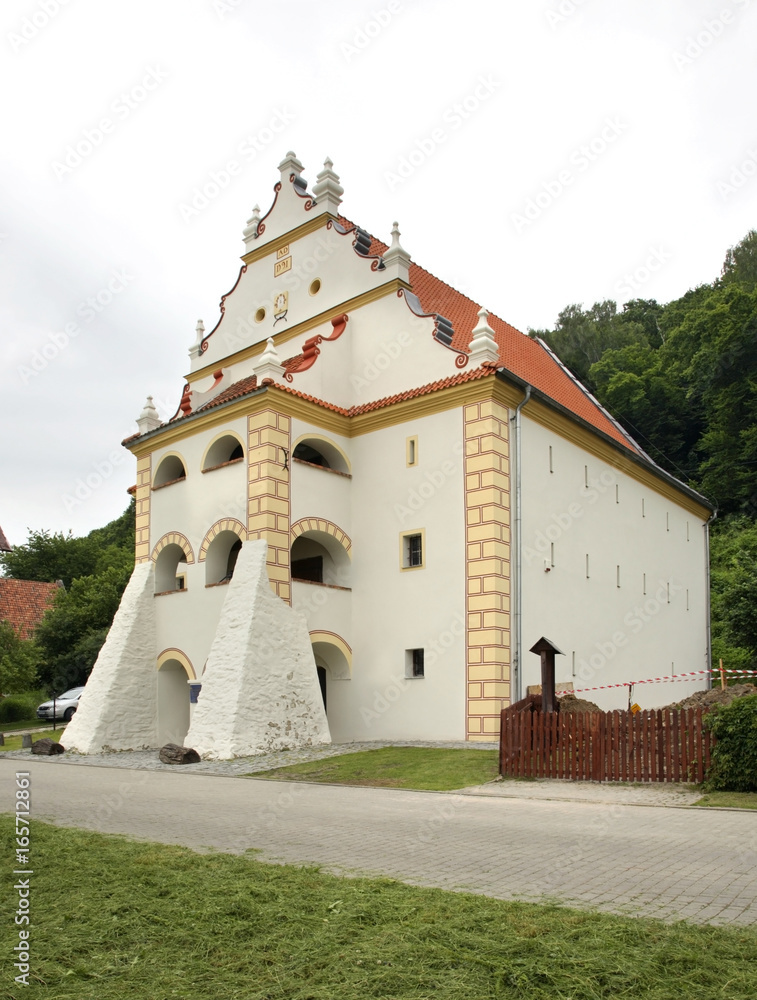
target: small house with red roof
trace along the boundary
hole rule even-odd
[[[21,638],[28,638],[41,620],[45,612],[52,604],[59,585],[55,583],[21,580],[0,577],[0,621],[6,620],[11,624]]]
[[[558,659],[557,680],[587,690],[602,707],[626,707],[629,682],[658,676],[668,680],[635,688],[634,699],[645,706],[668,703],[701,686],[709,663],[707,537],[712,504],[658,467],[541,341],[527,336],[413,262],[396,224],[383,242],[341,214],[343,187],[328,158],[311,188],[294,152],[284,158],[268,211],[255,208],[244,229],[242,265],[211,330],[199,321],[177,413],[162,423],[149,397],[135,435],[123,443],[137,459],[137,568],[152,591],[142,614],[150,647],[142,654],[156,678],[150,740],[182,742],[212,669],[222,671],[224,645],[244,623],[225,621],[224,610],[240,551],[252,539],[267,542],[267,580],[277,599],[304,615],[331,736],[336,741],[384,739],[491,741],[497,739],[500,711],[540,680],[540,662],[527,651],[540,635],[552,636],[566,655]],[[129,663],[121,662],[117,673],[123,686]]]

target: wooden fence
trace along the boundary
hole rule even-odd
[[[645,782],[702,782],[709,767],[713,736],[703,725],[703,708],[681,710],[667,709],[637,712],[619,711],[603,713],[545,713],[512,707],[501,711],[500,773],[510,777],[559,778],[578,780]]]

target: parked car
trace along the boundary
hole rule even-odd
[[[85,687],[81,686],[70,689],[53,700],[47,701],[38,706],[36,713],[39,719],[49,720],[60,719],[68,723],[76,711],[80,697]]]

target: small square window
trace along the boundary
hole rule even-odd
[[[424,648],[410,649],[405,651],[405,675],[407,679],[422,678],[425,676],[424,660]]]
[[[401,569],[410,569],[423,568],[425,555],[424,536],[424,531],[413,531],[404,533],[400,536],[401,552]]]

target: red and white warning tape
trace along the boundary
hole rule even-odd
[[[630,682],[618,683],[578,689],[574,689],[572,693],[578,693],[616,688],[628,688],[638,684],[667,682],[680,682],[689,680],[694,677],[711,674],[720,675],[720,669],[684,672],[673,676],[667,676],[652,678]],[[757,670],[738,670],[724,669],[723,673],[738,676],[757,676]],[[559,698],[561,694],[571,693],[566,691],[557,692]]]

